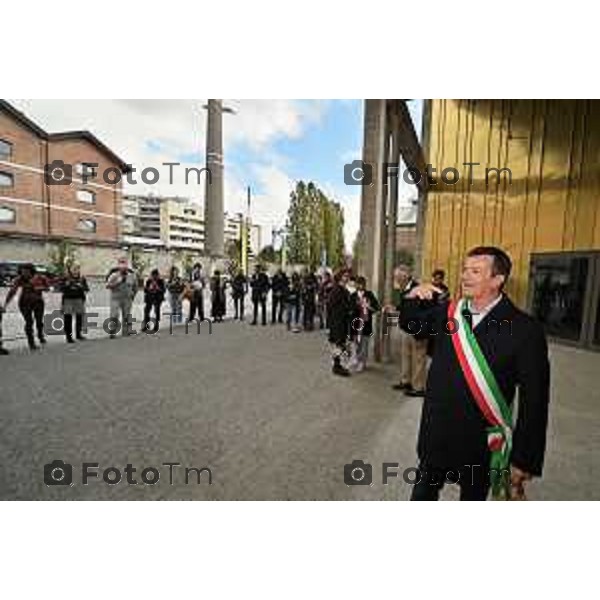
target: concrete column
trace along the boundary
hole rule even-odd
[[[222,127],[222,100],[208,100],[208,106],[206,156],[206,166],[212,176],[206,178],[206,186],[204,214],[205,222],[205,250],[210,257],[222,257],[224,253],[224,210],[223,187],[223,150]]]
[[[376,290],[382,277],[380,272],[381,262],[380,250],[382,233],[380,225],[382,218],[384,190],[382,184],[381,170],[385,157],[386,121],[386,100],[365,100],[363,155],[362,159],[370,173],[372,180],[369,185],[364,185],[361,189],[361,208],[359,242],[359,272],[366,277],[371,287]]]
[[[389,163],[398,166],[397,177],[391,177],[389,181],[387,223],[384,295],[382,299],[382,305],[390,304],[392,300],[393,272],[395,265],[398,201],[400,169],[400,147],[399,138],[400,134],[398,114],[395,112],[390,115],[390,146]],[[384,322],[382,330],[383,355],[386,361],[390,361],[392,352],[391,345],[391,331],[387,331],[387,335],[383,335],[386,330]]]
[[[383,169],[389,155],[389,132],[387,116],[387,103],[385,99],[365,100],[365,119],[363,153],[363,161],[372,168],[372,184],[362,186],[361,207],[360,250],[359,271],[365,276],[371,289],[382,299],[384,292],[385,266],[385,229],[387,186],[384,186]],[[382,352],[381,335],[381,321],[378,317],[375,322],[374,338],[375,342],[374,354],[376,361],[380,361]]]

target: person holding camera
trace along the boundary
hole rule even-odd
[[[73,317],[75,317],[75,331],[76,339],[81,341],[85,339],[82,333],[83,319],[85,312],[85,305],[86,295],[89,289],[86,279],[81,274],[79,265],[73,265],[67,268],[66,275],[59,285],[59,288],[62,293],[62,311],[64,315],[64,330],[67,343],[75,343],[73,337]]]
[[[132,303],[137,292],[137,278],[135,274],[129,267],[127,258],[121,258],[118,263],[118,268],[108,275],[106,287],[110,290],[110,319],[115,324],[120,324],[123,336],[129,336],[129,320],[131,316]],[[111,333],[109,338],[113,339],[116,337],[115,333]],[[118,321],[120,315],[122,320]]]
[[[44,302],[43,293],[49,290],[49,285],[47,279],[44,275],[38,274],[34,265],[29,263],[22,266],[7,295],[4,305],[4,311],[8,305],[20,289],[18,305],[25,322],[25,332],[30,350],[35,350],[39,348],[35,345],[34,330],[34,321],[37,331],[37,333],[40,344],[46,344],[46,339],[44,333],[44,310],[45,306]]]
[[[160,276],[159,269],[153,269],[145,284],[144,291],[144,318],[142,328],[145,331],[150,320],[150,315],[153,311],[156,322],[156,327],[155,332],[158,331],[161,317],[161,306],[164,300],[166,288],[164,280]]]

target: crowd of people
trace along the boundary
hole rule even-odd
[[[241,269],[229,277],[217,270],[210,276],[206,275],[201,263],[195,263],[187,276],[182,276],[178,267],[172,266],[167,278],[163,278],[158,269],[153,269],[146,281],[140,281],[125,257],[105,277],[105,286],[110,292],[110,338],[114,339],[119,331],[124,335],[129,334],[127,323],[137,293],[143,288],[144,315],[142,325],[143,330],[160,322],[164,301],[168,302],[172,323],[206,321],[205,292],[210,295],[210,317],[213,322],[222,322],[227,313],[227,294],[231,295],[234,308],[233,320],[245,321],[248,296],[252,307],[251,325],[284,324],[292,333],[328,329],[332,352],[332,373],[345,377],[365,369],[369,352],[369,341],[373,334],[373,316],[383,308],[377,297],[368,287],[365,277],[355,277],[350,270],[343,269],[334,274],[326,268],[317,274],[307,269],[289,275],[280,269],[270,277],[260,264],[248,278]],[[35,265],[25,264],[14,281],[0,310],[0,315],[20,290],[18,306],[23,317],[25,334],[30,350],[37,350],[36,333],[39,344],[47,343],[44,328],[45,293],[50,289],[47,277],[36,272]],[[83,330],[86,296],[90,288],[78,265],[71,265],[55,289],[62,294],[61,310],[64,316],[64,335],[68,344],[84,340]],[[394,386],[408,395],[420,396],[424,394],[426,357],[431,342],[419,340],[407,333],[401,333],[401,369],[400,382]],[[418,285],[407,266],[399,266],[394,272],[394,304],[385,310],[401,310],[402,298]],[[433,273],[432,282],[447,292],[443,282],[445,272],[438,270]],[[8,354],[0,342],[0,353]],[[184,300],[189,306],[184,316]],[[270,315],[267,309],[270,294]]]
[[[145,281],[140,281],[126,258],[121,258],[115,267],[109,271],[104,282],[110,296],[109,336],[113,340],[119,332],[123,335],[130,334],[127,325],[136,295],[143,290],[143,331],[160,323],[163,304],[168,301],[172,323],[206,321],[205,292],[210,296],[210,317],[213,322],[222,322],[227,313],[227,294],[231,295],[234,308],[233,320],[245,321],[248,297],[252,307],[251,325],[284,324],[291,333],[329,329],[329,339],[333,347],[333,373],[346,376],[352,371],[361,372],[365,367],[368,355],[368,343],[373,331],[372,324],[373,314],[382,308],[374,293],[368,290],[364,277],[352,277],[350,271],[342,270],[334,275],[327,268],[316,274],[307,269],[289,275],[280,269],[270,277],[260,264],[248,278],[241,269],[229,277],[217,270],[207,277],[201,263],[195,263],[187,276],[182,276],[178,267],[173,266],[165,279],[156,268]],[[44,294],[51,290],[45,275],[37,273],[34,265],[26,264],[21,267],[19,275],[12,283],[3,306],[0,306],[0,325],[2,313],[19,292],[18,306],[24,320],[25,335],[30,349],[37,350],[40,344],[46,344]],[[64,316],[64,334],[67,343],[72,344],[85,339],[83,332],[86,297],[90,288],[78,265],[70,265],[54,290],[62,294],[61,311]],[[0,349],[3,354],[8,354],[0,340]],[[189,306],[184,316],[184,300]]]

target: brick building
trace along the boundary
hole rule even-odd
[[[122,179],[129,167],[89,131],[77,131],[49,134],[6,101],[0,99],[0,236],[9,236],[50,241],[66,237],[77,242],[113,245],[119,244],[121,234]],[[62,161],[66,166],[62,173],[70,184],[46,183],[51,172],[45,165],[52,165],[56,161]],[[52,174],[59,180],[61,173],[60,169]],[[69,179],[69,166],[73,175]]]

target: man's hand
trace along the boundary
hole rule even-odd
[[[412,299],[417,298],[423,300],[432,300],[435,293],[442,294],[443,290],[440,289],[430,283],[425,283],[419,285],[414,288],[407,294],[406,299]]]
[[[532,478],[530,474],[523,471],[517,467],[511,465],[511,487],[510,491],[511,495],[511,500],[526,500],[524,483]]]

